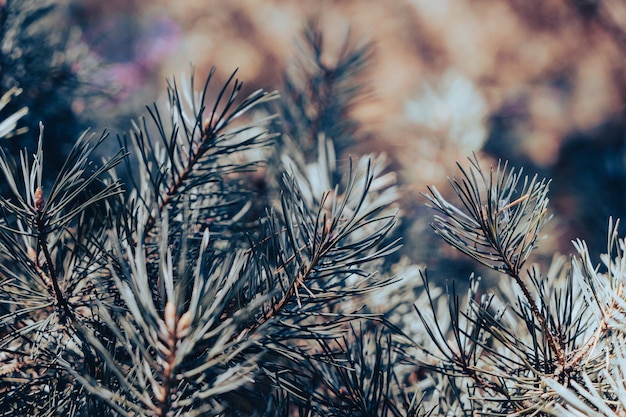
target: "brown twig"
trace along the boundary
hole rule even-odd
[[[167,206],[178,190],[188,178],[191,173],[192,169],[199,159],[205,154],[206,146],[204,150],[202,145],[211,137],[215,136],[215,133],[210,130],[206,130],[202,135],[197,147],[193,150],[188,163],[170,186],[158,206],[157,213],[162,212],[163,208]],[[156,214],[150,214],[145,225],[145,233],[147,235],[154,225],[156,218]]]
[[[519,270],[509,258],[498,243],[498,236],[494,233],[486,233],[487,238],[491,242],[492,246],[498,253],[504,263],[504,273],[513,279],[517,283],[530,307],[533,314],[546,335],[549,344],[556,356],[559,364],[558,368],[560,373],[566,366],[566,356],[556,337],[552,332],[547,320],[540,311],[527,285],[520,275]],[[518,203],[521,199],[516,200]],[[491,229],[487,228],[486,232]]]
[[[54,296],[57,304],[61,309],[62,313],[60,317],[63,324],[67,318],[73,319],[74,315],[60,287],[51,254],[48,247],[47,240],[48,232],[46,227],[45,204],[41,187],[38,187],[34,196],[34,207],[36,212],[34,222],[35,228],[37,232],[37,247],[35,259],[39,259],[40,250],[43,253],[46,264],[47,272],[47,281],[51,284]],[[39,271],[44,271],[39,267]],[[37,267],[38,262],[34,263]]]

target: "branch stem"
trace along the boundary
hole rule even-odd
[[[51,254],[48,247],[47,239],[48,233],[46,229],[43,210],[39,207],[35,219],[35,225],[37,232],[37,244],[38,250],[41,250],[44,256],[49,277],[57,304],[63,313],[60,316],[63,323],[66,318],[74,319],[73,313],[60,287]],[[38,260],[38,255],[34,258]]]
[[[566,366],[566,357],[563,348],[559,343],[552,331],[547,321],[540,311],[528,287],[520,275],[507,258],[503,256],[506,266],[506,274],[513,278],[520,288],[530,307],[533,314],[546,335],[548,343],[555,354],[556,354],[559,365],[558,369],[563,370]]]
[[[192,154],[190,155],[189,162],[178,176],[174,180],[168,189],[165,195],[158,205],[157,213],[161,213],[179,189],[187,179],[190,174],[193,167],[208,148],[205,147],[203,152],[203,145],[209,136],[215,136],[209,132],[205,132],[202,136],[196,149],[192,151]],[[152,228],[157,218],[156,214],[150,214],[150,215],[146,222],[145,229],[146,235]]]

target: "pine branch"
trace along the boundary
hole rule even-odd
[[[489,178],[485,177],[475,156],[468,172],[459,165],[462,175],[461,180],[453,179],[450,182],[467,212],[463,211],[446,201],[436,188],[429,188],[430,194],[426,196],[432,206],[446,217],[436,216],[432,227],[444,240],[462,252],[489,267],[507,274],[517,283],[540,326],[545,329],[552,351],[556,354],[560,367],[565,366],[565,355],[563,349],[546,319],[539,309],[526,283],[521,276],[522,269],[537,241],[541,229],[547,220],[547,196],[548,184],[544,181],[538,182],[536,176],[530,180],[526,177],[519,192],[516,189],[521,178],[522,172],[509,171],[506,162],[502,168],[499,163],[495,171],[491,170]]]
[[[623,254],[624,242],[617,239],[617,227],[611,221],[607,255],[604,259],[606,273],[591,264],[586,246],[583,242],[575,242],[580,257],[570,264],[556,256],[546,276],[541,274],[537,265],[528,269],[528,279],[513,288],[502,280],[498,288],[480,296],[478,282],[473,280],[468,295],[463,302],[451,288],[447,301],[437,301],[424,276],[428,309],[415,308],[428,336],[413,344],[421,353],[418,366],[435,372],[439,376],[430,384],[436,392],[427,401],[438,403],[440,412],[461,412],[467,415],[478,412],[491,415],[577,415],[580,411],[593,415],[612,415],[626,408],[615,392],[619,389],[614,376],[620,369],[619,360],[625,341],[622,323],[626,316],[622,281],[626,267]],[[463,178],[451,180],[455,193],[461,198],[463,209],[448,202],[434,189],[430,189],[429,201],[443,216],[437,216],[433,227],[448,243],[482,263],[511,277],[518,284],[522,281],[521,272],[544,221],[546,202],[544,182],[524,180],[520,191],[516,189],[521,173],[507,173],[507,167],[493,171],[487,180],[474,157],[470,170],[462,170]],[[415,357],[405,349],[408,358]]]
[[[44,198],[43,185],[47,181],[43,163],[43,128],[37,150],[31,163],[25,151],[21,154],[19,171],[16,162],[0,149],[0,169],[13,195],[11,199],[1,195],[0,202],[4,216],[0,224],[0,285],[0,301],[3,309],[0,315],[0,345],[9,355],[15,366],[8,375],[32,374],[43,380],[49,379],[52,386],[58,384],[59,393],[53,390],[46,395],[48,406],[42,401],[37,405],[43,414],[46,406],[53,410],[68,410],[75,406],[76,394],[68,392],[75,388],[68,380],[67,373],[57,365],[58,358],[64,356],[84,371],[93,365],[93,358],[80,335],[75,332],[75,327],[79,322],[90,323],[95,317],[81,309],[90,303],[96,294],[86,295],[79,293],[84,286],[92,286],[94,275],[87,275],[79,270],[63,269],[69,264],[80,265],[85,243],[75,240],[95,238],[102,229],[95,227],[94,220],[85,220],[85,213],[94,210],[106,200],[122,192],[119,182],[106,182],[102,176],[119,163],[123,155],[120,151],[99,168],[94,166],[92,156],[106,134],[94,143],[87,134],[78,140],[65,165],[53,183],[48,198]],[[25,382],[16,400],[20,404],[28,404],[39,394],[38,385]],[[67,397],[74,398],[67,401],[57,401],[57,397]],[[94,273],[98,271],[97,262],[90,265]],[[97,259],[98,251],[89,255],[91,260]],[[6,386],[1,386],[0,391],[6,392]],[[28,357],[37,359],[32,363]]]
[[[18,129],[17,124],[19,120],[28,114],[28,108],[24,106],[19,109],[8,116],[2,118],[3,120],[0,124],[0,139],[4,138],[8,138],[25,133],[28,129],[24,127]],[[23,91],[15,86],[3,94],[0,98],[0,111],[2,111],[11,101],[13,97],[19,96]]]
[[[344,192],[337,190],[322,197],[317,211],[311,212],[306,206],[295,181],[287,177],[286,190],[282,200],[282,218],[280,222],[274,217],[273,226],[266,235],[274,237],[266,248],[266,259],[271,262],[267,267],[259,266],[275,281],[267,284],[268,288],[277,288],[276,300],[268,309],[258,324],[265,323],[285,309],[289,303],[303,314],[307,311],[306,304],[316,312],[317,304],[328,305],[335,300],[372,290],[385,282],[370,283],[373,287],[354,288],[345,281],[350,277],[361,276],[367,277],[371,274],[360,268],[371,262],[392,252],[398,248],[398,240],[384,246],[380,245],[395,222],[394,216],[377,216],[384,207],[365,208],[365,195],[369,194],[370,187],[374,178],[368,166],[363,185],[359,186],[355,183],[356,175],[351,172]],[[360,234],[367,228],[368,234]]]
[[[394,370],[395,361],[392,342],[390,336],[385,336],[379,331],[366,329],[361,323],[358,328],[352,327],[341,337],[334,339],[320,339],[315,342],[319,345],[318,354],[298,363],[297,372],[287,373],[275,372],[270,375],[283,387],[287,390],[297,403],[314,415],[389,416],[413,416],[420,415],[421,409],[417,404],[406,410],[399,398],[401,391]],[[302,381],[310,381],[308,386]]]
[[[275,98],[277,94],[258,91],[237,104],[237,99],[243,84],[235,78],[235,71],[219,92],[209,114],[205,115],[205,100],[214,71],[212,69],[199,96],[194,91],[194,80],[183,86],[182,94],[175,81],[168,86],[169,118],[164,119],[156,104],[148,109],[153,124],[157,131],[155,139],[144,119],[141,127],[136,126],[132,134],[132,146],[141,162],[139,181],[134,188],[141,190],[147,187],[150,193],[141,193],[141,203],[149,213],[145,230],[149,233],[166,208],[174,217],[177,213],[177,203],[186,194],[200,195],[202,187],[212,184],[223,185],[226,176],[250,170],[256,162],[233,163],[228,160],[233,154],[242,153],[251,148],[263,146],[270,138],[264,130],[259,130],[266,121],[262,121],[233,129],[233,123],[252,108]],[[219,218],[225,214],[217,212],[210,216]],[[130,173],[136,171],[129,166]]]
[[[347,33],[337,56],[330,56],[324,44],[324,36],[317,22],[311,18],[307,23],[303,33],[303,40],[299,45],[301,52],[291,69],[287,71],[284,77],[284,91],[277,103],[277,112],[281,121],[280,130],[298,143],[298,147],[303,151],[305,156],[314,155],[320,137],[331,138],[342,151],[355,141],[354,135],[359,123],[350,117],[350,111],[359,98],[364,96],[365,83],[360,80],[370,62],[373,48],[366,42],[356,43]]]

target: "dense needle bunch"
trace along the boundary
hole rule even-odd
[[[504,275],[496,289],[488,291],[480,287],[480,280],[472,277],[468,296],[463,300],[452,288],[445,302],[435,298],[424,274],[429,309],[415,308],[428,335],[415,344],[411,356],[418,366],[435,372],[421,382],[423,388],[440,413],[452,415],[472,415],[476,412],[487,415],[621,415],[625,408],[622,376],[624,344],[623,329],[624,299],[623,241],[617,238],[617,224],[611,224],[605,273],[591,264],[586,246],[581,242],[574,243],[579,255],[569,264],[562,256],[556,256],[547,273],[542,273],[537,265],[524,266],[538,240],[541,228],[547,219],[547,182],[522,177],[520,173],[499,164],[486,175],[474,156],[468,168],[461,168],[461,177],[452,179],[451,184],[461,204],[452,204],[433,187],[426,197],[440,214],[434,218],[433,228],[452,246]]]
[[[574,242],[578,254],[569,261],[558,255],[545,273],[530,261],[548,218],[548,181],[527,177],[502,161],[488,171],[475,155],[451,182],[456,204],[432,186],[425,198],[437,212],[432,227],[444,240],[464,254],[503,275],[494,288],[484,288],[472,274],[467,297],[458,296],[452,285],[446,296],[421,268],[405,260],[393,266],[390,260],[399,247],[396,179],[383,156],[350,157],[343,153],[357,131],[348,111],[356,98],[369,48],[346,44],[335,59],[324,54],[321,33],[312,26],[307,30],[302,72],[289,72],[282,95],[258,91],[241,98],[242,84],[233,74],[213,96],[214,72],[198,90],[192,77],[169,82],[165,102],[151,105],[130,132],[113,140],[108,133],[81,135],[56,174],[45,167],[46,130],[41,125],[36,150],[14,156],[5,148],[0,149],[0,171],[6,190],[0,197],[0,415],[135,416],[373,416],[495,415],[622,416],[626,411],[626,294],[626,243],[617,236],[617,222],[611,223],[608,250],[601,267],[593,265],[584,242]],[[415,315],[396,322],[380,308],[395,309],[384,297],[416,274],[424,279],[415,295]],[[31,109],[8,106],[21,91],[14,87],[0,97],[0,139],[23,133],[18,123]]]
[[[25,150],[17,161],[4,151],[0,156],[0,167],[11,192],[0,199],[4,215],[0,224],[1,266],[0,327],[2,415],[224,415],[289,413],[297,406],[311,414],[358,411],[363,405],[337,403],[331,407],[319,394],[314,370],[321,365],[344,369],[343,357],[351,356],[348,339],[365,337],[350,324],[367,318],[355,302],[348,310],[342,304],[385,283],[385,276],[375,278],[371,266],[398,247],[398,240],[386,239],[396,220],[384,202],[372,198],[390,186],[389,180],[379,180],[383,169],[367,158],[347,164],[347,175],[326,176],[325,187],[310,187],[319,177],[305,176],[279,156],[275,170],[282,170],[276,198],[260,212],[253,178],[259,175],[261,149],[270,149],[278,133],[267,129],[272,116],[265,116],[258,105],[276,99],[276,94],[258,91],[240,100],[241,83],[233,75],[210,103],[208,95],[212,72],[201,91],[195,91],[194,80],[169,83],[167,104],[148,107],[148,117],[140,119],[129,134],[119,137],[120,150],[98,166],[94,153],[109,138],[86,133],[77,142],[55,180],[51,182],[43,166],[45,131],[41,131],[38,149],[31,158]],[[373,374],[354,374],[356,384],[366,378],[378,386],[373,401],[385,410],[390,409],[379,381],[389,379],[391,363],[377,361]],[[333,153],[321,153],[317,161],[327,166],[335,163]],[[318,132],[330,129],[336,121],[316,124]],[[288,382],[295,369],[304,376],[296,382]],[[358,371],[348,367],[337,376],[344,378]],[[4,124],[14,127],[11,117]]]

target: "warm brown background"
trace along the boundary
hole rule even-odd
[[[337,1],[189,0],[176,2],[167,0],[125,1],[78,0],[71,2],[70,15],[93,51],[107,64],[100,73],[117,86],[117,110],[125,114],[140,114],[145,103],[156,98],[164,89],[166,77],[188,73],[191,62],[201,79],[214,64],[222,80],[236,67],[249,88],[279,89],[283,70],[294,55],[296,42],[307,18],[318,16],[324,29],[329,62],[349,31],[354,39],[372,41],[376,50],[368,73],[370,93],[353,111],[362,124],[356,153],[384,151],[393,157],[403,188],[403,209],[409,220],[408,252],[425,261],[429,239],[422,238],[428,218],[420,194],[428,183],[445,187],[445,177],[455,173],[454,163],[477,151],[484,160],[506,159],[553,179],[552,210],[556,215],[543,250],[571,252],[570,238],[581,237],[588,240],[594,252],[602,252],[608,215],[621,216],[626,212],[626,155],[624,147],[624,105],[626,93],[626,2],[620,0],[351,0]]]

